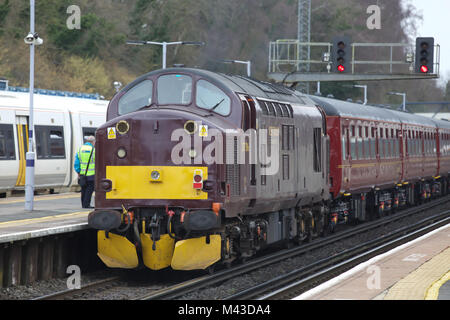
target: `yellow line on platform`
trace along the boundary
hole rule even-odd
[[[43,222],[53,220],[69,218],[79,216],[86,216],[91,212],[89,211],[80,211],[82,212],[77,212],[66,214],[56,215],[38,218],[25,219],[21,220],[17,220],[5,222],[0,223],[0,228],[4,226],[8,226],[9,227],[15,225],[22,225],[29,224],[37,222]]]
[[[34,201],[44,201],[49,200],[47,201],[62,199],[66,199],[79,198],[80,196],[80,194],[69,194],[71,195],[52,196],[45,197],[45,196],[39,198],[37,197],[34,198]],[[12,200],[0,201],[0,205],[4,204],[8,204],[21,203],[25,202],[25,199],[18,199],[16,200]]]
[[[425,300],[437,300],[439,296],[439,292],[441,287],[447,282],[450,281],[450,272],[449,272],[446,274],[441,278],[432,284],[428,290],[427,291],[425,296]]]

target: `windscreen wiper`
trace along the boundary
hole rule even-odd
[[[219,107],[220,104],[225,101],[225,98],[223,99],[219,102],[212,108],[208,111],[212,112],[218,107]]]

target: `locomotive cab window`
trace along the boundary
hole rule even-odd
[[[230,114],[231,108],[231,99],[219,88],[205,80],[200,80],[197,82],[196,99],[196,103],[198,107],[208,110],[213,111],[221,115],[226,116]]]
[[[192,99],[192,79],[190,76],[182,75],[177,75],[173,74],[171,75],[164,75],[158,78],[158,82],[157,86],[158,92],[158,103],[162,105],[172,104],[181,105],[187,105],[191,103]]]
[[[127,92],[124,96],[122,96],[119,102],[118,111],[120,115],[122,115],[130,113],[152,104],[152,98],[153,82],[150,80],[145,80],[138,84]]]

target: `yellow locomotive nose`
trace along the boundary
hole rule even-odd
[[[189,167],[169,166],[165,167],[143,166],[106,166],[106,179],[112,181],[112,190],[106,193],[106,200],[149,199],[196,200],[208,200],[208,193],[201,190],[198,186],[202,185],[202,181],[207,180],[208,176],[208,167]],[[193,178],[200,174],[201,171],[201,179],[200,183],[193,183]]]

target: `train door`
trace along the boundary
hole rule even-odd
[[[21,187],[25,186],[26,159],[26,154],[28,151],[28,116],[16,116],[17,141],[19,166],[18,174],[17,175],[16,186]]]
[[[18,156],[16,152],[16,134],[17,130],[15,130],[16,125],[15,122],[15,118],[10,119],[6,119],[5,113],[1,114],[0,112],[0,119],[4,122],[10,122],[8,123],[0,123],[0,170],[1,174],[0,181],[0,197],[4,196],[4,191],[13,188],[16,184],[19,168],[19,163]]]

